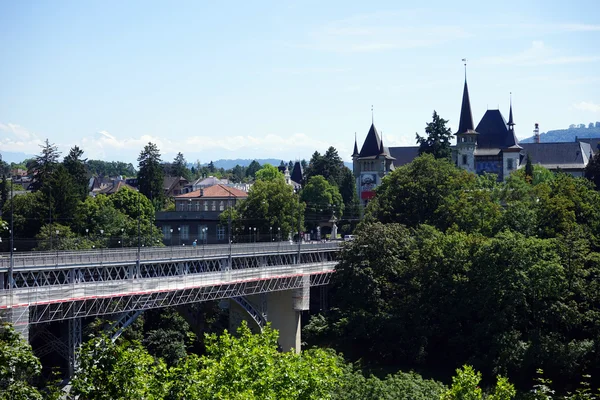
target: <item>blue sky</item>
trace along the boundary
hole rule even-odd
[[[600,120],[600,4],[599,0],[560,2],[537,1],[469,2],[365,2],[339,1],[208,2],[96,1],[0,1],[0,153],[15,152],[38,154],[40,144],[47,138],[65,154],[72,145],[80,145],[88,158],[136,162],[137,156],[148,140],[157,143],[165,160],[171,160],[179,150],[191,161],[205,162],[222,158],[309,158],[316,149],[322,153],[332,144],[346,161],[350,159],[355,131],[361,145],[371,124],[371,104],[374,108],[375,122],[387,145],[414,145],[415,132],[422,133],[434,109],[455,129],[459,116],[464,74],[461,58],[468,58],[468,79],[475,124],[487,109],[498,108],[508,116],[509,95],[512,91],[517,136],[529,137],[536,121],[544,131]]]

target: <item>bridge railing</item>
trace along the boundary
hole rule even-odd
[[[139,259],[140,263],[168,260],[199,259],[207,259],[216,257],[252,255],[283,254],[314,252],[338,250],[340,242],[311,243],[291,244],[287,242],[277,242],[275,243],[237,244],[227,245],[211,245],[155,247],[149,248],[143,247],[139,249]],[[17,252],[13,254],[13,267],[17,269],[43,267],[62,267],[71,265],[100,264],[130,264],[138,261],[138,248],[108,248],[76,251],[49,251]],[[9,253],[0,253],[0,272],[7,272],[11,261]]]

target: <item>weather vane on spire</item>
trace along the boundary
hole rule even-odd
[[[465,75],[465,80],[466,78],[466,70],[467,62],[467,58],[463,58],[462,61],[464,63]]]
[[[371,105],[372,119],[372,124],[374,124],[374,116],[373,109],[373,105]]]

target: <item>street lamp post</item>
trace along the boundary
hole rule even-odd
[[[272,227],[269,227],[270,237],[270,242],[274,241],[273,240],[272,235]]]
[[[104,230],[102,229],[100,230],[101,238],[101,242],[100,246],[101,254],[101,264],[103,261],[103,244],[104,246],[103,236]]]
[[[17,249],[14,248],[14,240],[13,236],[14,228],[13,224],[14,218],[14,210],[13,205],[14,201],[13,192],[13,181],[11,175],[11,211],[10,234],[10,259],[8,279],[9,279],[9,291],[13,286],[13,279],[14,259],[13,257],[14,255],[13,251]]]
[[[123,248],[124,245],[123,240],[124,232],[124,228],[121,228],[121,247]]]
[[[254,243],[256,243],[257,229],[256,227],[253,228],[254,232],[254,236],[253,234],[254,238]]]
[[[58,229],[54,232],[56,232],[57,243],[56,250],[56,263],[58,266],[58,260],[59,244],[59,231]]]
[[[177,230],[178,230],[178,234],[179,246],[181,246],[181,227],[178,227]]]
[[[173,230],[171,227],[170,232],[170,240],[171,254],[171,258],[173,254],[173,242],[172,244],[173,240],[172,236],[173,234]]]

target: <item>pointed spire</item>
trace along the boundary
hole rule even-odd
[[[510,127],[508,128],[512,130],[515,124],[513,119],[512,102],[512,92],[510,92],[510,105],[509,120],[507,125]]]
[[[359,155],[357,146],[357,142],[356,131],[355,133],[355,137],[354,150],[352,156],[355,157],[353,156],[357,156]]]
[[[460,117],[459,126],[457,133],[465,133],[469,131],[474,131],[474,127],[473,120],[470,103],[468,88],[466,77],[466,62],[465,65],[465,78],[461,111]],[[467,61],[464,58],[463,61]]]
[[[381,150],[381,140],[379,135],[373,123],[372,124],[365,140],[359,154],[360,157],[375,156],[379,155]]]

